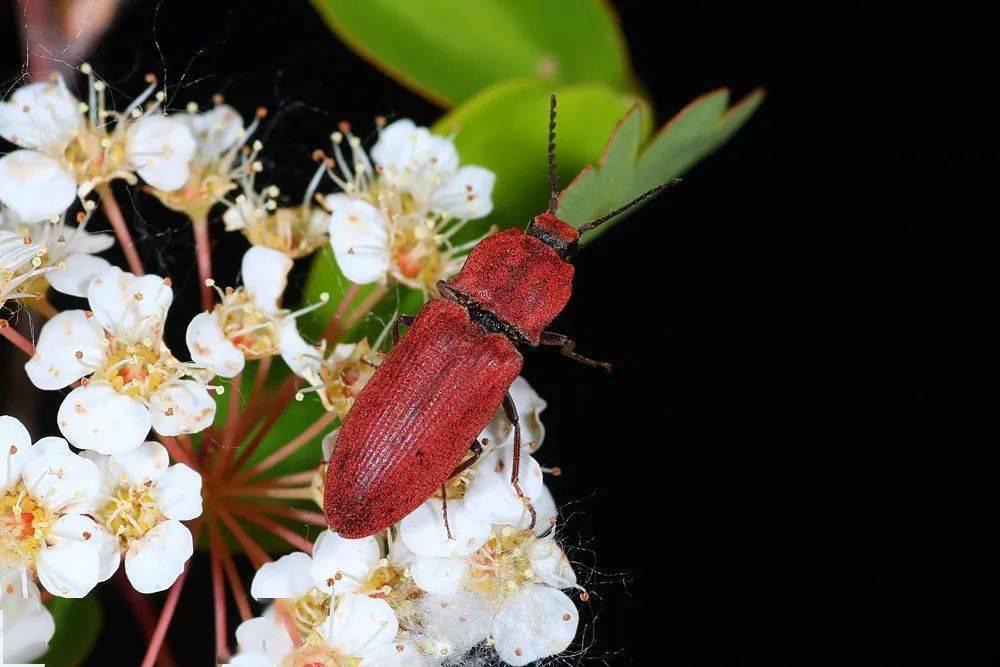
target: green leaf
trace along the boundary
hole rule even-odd
[[[46,606],[55,619],[56,632],[49,646],[49,650],[39,662],[49,667],[73,667],[82,663],[96,644],[102,625],[102,613],[99,605],[93,596],[80,599],[57,598],[49,601]]]
[[[486,86],[514,77],[540,77],[550,86],[594,82],[622,90],[636,89],[629,70],[627,50],[616,16],[604,0],[576,0],[572,4],[555,0],[478,0],[474,2],[454,2],[450,0],[421,0],[417,3],[394,0],[311,0],[332,29],[345,43],[398,81],[445,107],[462,102]]]
[[[547,146],[549,97],[554,90],[538,80],[520,79],[502,83],[485,90],[470,101],[452,111],[435,124],[434,131],[443,134],[454,132],[454,138],[463,164],[476,164],[492,170],[498,176],[493,194],[494,210],[486,219],[469,224],[457,238],[459,242],[482,235],[492,224],[503,230],[513,226],[524,227],[533,216],[545,210],[548,202]],[[638,97],[617,92],[604,86],[589,84],[564,87],[556,90],[558,101],[556,158],[562,182],[569,182],[578,171],[600,158],[607,137],[630,108],[638,107],[640,136],[647,136],[651,126],[647,105]]]
[[[643,147],[644,110],[638,107],[632,110],[625,116],[609,139],[599,166],[588,166],[562,193],[558,210],[560,218],[575,226],[579,226],[624,204],[651,188],[676,178],[723,143],[744,124],[763,101],[763,90],[754,91],[730,109],[728,89],[720,89],[694,100],[671,120]],[[589,233],[581,240],[585,243],[592,241],[618,220],[625,218],[624,214]]]

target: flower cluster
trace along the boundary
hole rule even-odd
[[[545,438],[539,415],[545,404],[521,378],[511,388],[528,448],[520,455],[520,489],[512,484],[514,430],[499,413],[460,467],[437,494],[384,533],[354,541],[325,530],[313,545],[294,528],[325,522],[315,509],[341,422],[386,355],[387,326],[375,340],[343,338],[396,285],[435,295],[438,281],[455,274],[472,245],[451,242],[467,222],[490,214],[494,174],[478,166],[462,166],[454,142],[406,120],[376,122],[380,133],[369,154],[345,123],[332,136],[332,155],[316,151],[318,166],[300,201],[289,203],[274,185],[258,188],[263,144],[254,137],[265,111],[248,124],[220,98],[204,113],[195,104],[171,113],[155,80],[121,112],[109,107],[108,86],[83,65],[88,88],[80,101],[61,77],[24,86],[0,104],[0,135],[19,147],[0,159],[0,307],[26,306],[45,321],[34,341],[0,319],[0,333],[28,354],[25,375],[40,390],[62,392],[55,425],[62,436],[33,440],[17,418],[0,416],[0,604],[7,615],[7,655],[26,661],[40,657],[55,630],[44,597],[80,598],[122,569],[120,580],[141,593],[170,591],[145,663],[154,663],[197,543],[211,551],[218,661],[238,665],[451,665],[475,652],[518,666],[563,652],[575,637],[579,616],[566,590],[578,588],[572,567],[555,538],[555,505],[532,454]],[[193,223],[203,311],[186,324],[186,361],[165,343],[173,281],[146,272],[109,183],[118,179],[142,189]],[[329,301],[329,295],[298,309],[286,307],[286,288],[295,263],[326,246],[349,283],[332,321],[319,339],[300,329],[300,317]],[[223,224],[249,239],[238,285],[220,288],[211,277],[210,212],[224,205]],[[294,399],[320,404],[322,417],[295,426],[289,441],[259,451]],[[252,597],[268,603],[262,615],[253,618],[229,543],[237,542],[258,570],[250,588]],[[244,527],[251,524],[299,550],[273,560]],[[238,652],[231,656],[225,637],[227,584],[244,620],[236,632]],[[272,471],[311,446],[312,457],[299,472],[278,474]],[[79,308],[59,310],[45,297],[49,287],[79,301]],[[117,242],[128,263],[128,272],[99,256]],[[91,231],[98,210],[108,219],[115,236]]]
[[[296,551],[260,568],[252,583],[252,596],[271,603],[261,617],[244,622],[236,632],[240,650],[232,665],[323,664],[422,665],[444,663],[455,664],[478,646],[491,646],[508,665],[523,665],[565,651],[576,634],[579,617],[574,602],[562,591],[577,587],[574,571],[554,537],[555,505],[543,482],[542,470],[528,452],[522,452],[520,484],[537,517],[532,527],[532,516],[510,482],[514,438],[499,416],[480,436],[485,450],[447,483],[444,490],[383,534],[359,539],[346,539],[328,530],[319,535],[310,554]],[[511,388],[518,410],[526,416],[526,435],[536,449],[544,434],[537,416],[546,405],[522,378]],[[337,446],[335,432],[325,442],[329,450]]]

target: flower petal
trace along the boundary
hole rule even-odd
[[[296,599],[305,595],[313,586],[310,570],[313,559],[307,554],[300,552],[295,552],[281,557],[276,561],[263,564],[255,575],[251,585],[251,594],[256,600],[267,599]]]
[[[514,447],[504,447],[499,449],[495,449],[482,456],[475,466],[475,476],[469,486],[464,497],[465,504],[470,510],[479,514],[488,523],[513,524],[523,519],[525,515],[529,515],[525,502],[519,497],[511,481],[511,472],[513,464]],[[543,485],[543,475],[540,465],[522,448],[519,471],[519,486],[528,502],[540,495]]]
[[[0,136],[22,147],[45,149],[56,151],[72,138],[82,121],[78,100],[69,92],[62,77],[57,75],[56,79],[26,85],[17,89],[6,102],[0,104]]]
[[[328,207],[332,210],[329,230],[331,243],[338,266],[347,278],[353,282],[363,284],[374,282],[384,275],[390,266],[389,235],[389,223],[379,209],[364,201],[340,195],[333,195],[327,198]]]
[[[422,625],[421,634],[421,645],[425,652],[431,652],[435,655],[451,657],[462,655],[488,637],[491,620],[493,614],[488,597],[473,592],[461,591],[451,595],[424,595],[416,601]]]
[[[472,554],[487,541],[491,527],[490,522],[484,520],[477,514],[469,510],[462,501],[453,501],[448,503],[448,525],[454,539],[449,539],[443,516],[442,502],[437,499],[430,499],[404,518],[400,525],[400,537],[407,547],[416,554],[424,556],[462,556]]]
[[[23,595],[21,578],[17,569],[9,569],[0,582],[4,590],[14,589],[14,592],[0,595],[0,612],[3,618],[3,633],[0,639],[3,643],[3,664],[18,664],[32,662],[44,654],[55,631],[54,619],[51,614],[40,601],[40,597],[34,583],[28,583],[27,596]]]
[[[29,433],[19,420],[11,416],[0,416],[0,490],[6,490],[20,479],[23,467],[30,459],[31,438]]]
[[[88,298],[91,310],[99,323],[117,337],[136,342],[147,336],[160,337],[168,308],[172,302],[174,292],[163,278],[150,274],[139,277],[113,266],[94,277],[88,288]]]
[[[112,454],[129,451],[139,446],[145,439],[151,425],[150,411],[143,405],[130,397],[118,393],[109,385],[91,382],[88,386],[76,388],[65,397],[58,411],[57,420],[60,430],[66,439],[77,448],[93,450],[103,454]]]
[[[510,387],[509,391],[517,409],[522,432],[522,444],[532,452],[536,451],[544,441],[545,429],[541,421],[540,414],[547,406],[546,401],[539,396],[523,377],[519,376]],[[513,428],[502,407],[501,407],[482,434],[484,438],[489,438],[491,443],[498,444],[509,444],[513,442]]]
[[[575,573],[565,553],[552,537],[533,540],[528,549],[528,555],[532,572],[537,579],[549,586],[562,589],[571,588],[577,581]]]
[[[393,642],[398,631],[397,615],[386,601],[360,594],[349,593],[342,596],[335,610],[317,629],[328,645],[341,655],[353,657],[360,657],[379,647]]]
[[[362,656],[358,667],[420,667],[426,663],[415,645],[408,641],[402,639],[376,647],[370,650],[366,650]]]
[[[147,594],[165,590],[171,586],[181,574],[186,563],[193,553],[193,540],[189,529],[178,521],[167,520],[158,524],[141,538],[131,542],[125,557],[125,569],[127,577],[137,591]]]
[[[63,388],[91,373],[94,365],[100,364],[104,357],[104,351],[99,344],[102,339],[102,333],[97,323],[82,310],[67,310],[57,314],[43,325],[35,349],[35,354],[25,365],[25,371],[34,385],[42,390],[53,390]],[[82,353],[82,358],[77,358],[77,352]]]
[[[203,160],[208,161],[217,157],[243,140],[245,135],[244,126],[242,118],[234,108],[228,105],[221,104],[206,112],[189,117],[190,119],[198,145],[198,153]]]
[[[417,586],[428,593],[444,595],[455,592],[458,588],[464,575],[468,572],[468,567],[464,560],[459,558],[418,556],[414,560],[410,567],[411,574]]]
[[[0,201],[9,206],[24,223],[45,220],[63,213],[75,201],[77,186],[75,178],[58,160],[33,150],[17,150],[0,158]]]
[[[159,480],[165,473],[169,464],[169,455],[165,447],[158,442],[146,441],[135,449],[128,452],[116,454],[109,458],[107,464],[109,473],[116,484],[138,485]]]
[[[115,242],[115,238],[112,234],[81,232],[77,230],[71,233],[68,237],[66,241],[67,252],[74,253],[95,254],[106,250],[114,246]]]
[[[51,286],[59,292],[73,296],[85,297],[91,280],[111,266],[107,260],[93,255],[82,253],[73,253],[64,258],[62,268],[47,273],[45,277]]]
[[[181,380],[163,387],[150,396],[150,411],[153,427],[158,434],[170,436],[200,432],[212,424],[216,410],[216,403],[205,387],[201,384],[192,380]]]
[[[37,559],[38,566],[37,571],[40,584],[53,595],[70,598],[81,598],[88,594],[99,582],[100,567],[99,563],[100,543],[94,537],[99,529],[92,519],[78,514],[68,514],[56,520],[47,538],[47,544],[39,553]]]
[[[491,631],[494,641],[494,647],[501,659],[511,665],[522,666],[537,660],[563,652],[570,644],[575,636],[579,620],[577,609],[570,598],[560,591],[546,586],[531,586],[515,592],[508,598],[493,620]]]
[[[194,317],[187,328],[186,342],[192,358],[196,362],[207,366],[221,377],[231,378],[238,374],[245,367],[245,356],[225,335],[218,318],[214,312],[203,312]]]
[[[321,443],[321,449],[323,457],[323,461],[328,461],[331,457],[336,444],[340,429],[339,428],[324,436],[324,437]]]
[[[381,548],[376,538],[370,537],[358,539],[346,539],[331,531],[325,530],[315,542],[310,570],[314,586],[328,593],[335,592],[339,593],[356,591],[364,580],[369,577],[381,558]]]
[[[95,540],[98,546],[99,567],[98,576],[98,581],[101,582],[108,580],[116,573],[121,563],[121,556],[119,540],[114,536],[103,526],[98,525],[97,532],[93,535],[92,540]]]
[[[453,178],[434,190],[430,203],[430,209],[438,213],[463,220],[479,219],[488,215],[493,211],[492,192],[496,178],[495,174],[487,169],[476,166],[466,166],[459,169]]]
[[[257,308],[266,313],[273,314],[278,311],[281,298],[287,284],[287,276],[293,265],[293,260],[283,253],[269,248],[254,246],[245,253],[242,262],[242,275],[244,284]]]
[[[183,121],[160,114],[140,117],[127,131],[126,154],[140,177],[155,188],[166,191],[177,190],[184,186],[189,176],[189,163],[196,152],[196,142],[190,130]]]
[[[30,459],[25,463],[22,473],[22,477],[30,493],[49,510],[61,513],[65,512],[84,511],[89,508],[100,486],[100,476],[97,466],[92,462],[72,452],[64,439],[57,437],[47,437],[41,439],[32,446]]]
[[[411,121],[404,119],[388,125],[380,134],[379,140],[372,149],[371,156],[382,168],[383,175],[397,187],[411,195],[419,206],[426,206],[434,189],[441,183],[448,181],[458,169],[459,157],[453,142],[449,139],[433,135],[427,128],[415,126]]]
[[[201,475],[183,463],[178,463],[169,467],[156,484],[157,502],[160,508],[166,518],[182,521],[191,520],[201,515],[203,510],[202,502],[202,487],[203,481]]]
[[[240,624],[236,630],[236,639],[241,653],[246,653],[249,657],[258,658],[264,662],[259,663],[271,667],[278,664],[289,654],[293,651],[294,646],[284,625],[274,615],[270,608],[263,616],[248,620]],[[247,665],[256,665],[256,662],[246,662]]]
[[[278,330],[278,347],[283,360],[296,375],[314,381],[313,378],[318,378],[321,363],[318,359],[321,355],[317,348],[306,342],[300,334],[293,318],[287,317],[281,321]]]

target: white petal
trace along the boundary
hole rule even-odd
[[[125,557],[125,569],[127,577],[135,589],[141,593],[152,593],[165,590],[171,586],[181,574],[187,561],[193,555],[193,542],[191,534],[187,527],[177,521],[167,520],[157,525],[143,537],[131,543]]]
[[[113,455],[107,460],[108,471],[114,481],[119,484],[138,485],[159,480],[166,471],[169,464],[169,455],[165,447],[157,442],[147,441],[132,451]]]
[[[254,208],[248,201],[242,204],[238,203],[231,206],[224,212],[223,217],[224,226],[226,231],[234,231],[243,229],[250,222],[254,220]]]
[[[336,429],[324,437],[321,443],[321,449],[323,457],[323,461],[329,461],[331,457],[336,444],[337,439],[339,435],[339,429]]]
[[[358,667],[420,667],[426,664],[416,646],[408,641],[399,640],[385,644],[364,652]]]
[[[382,174],[393,184],[412,195],[419,205],[425,205],[435,187],[451,178],[458,169],[459,157],[452,140],[434,135],[426,128],[416,126],[410,121],[405,119],[393,123],[383,130],[378,141],[371,151],[372,158],[383,168]]]
[[[209,367],[221,377],[232,378],[244,369],[245,356],[225,335],[215,312],[203,312],[194,317],[187,328],[186,337],[187,346],[194,361]]]
[[[90,592],[99,581],[100,568],[99,557],[101,544],[94,537],[99,529],[90,518],[76,514],[68,514],[56,520],[48,537],[48,543],[38,554],[38,577],[42,586],[52,594],[60,597],[75,598],[83,597]]]
[[[315,346],[310,345],[302,337],[293,318],[285,317],[278,328],[278,347],[283,360],[296,375],[309,379],[318,377],[321,364],[317,357],[322,356]]]
[[[431,198],[430,207],[432,211],[460,219],[478,219],[488,215],[493,211],[492,192],[496,178],[494,173],[484,168],[476,166],[465,166],[458,170],[454,177],[435,190]]]
[[[366,202],[340,195],[327,197],[327,202],[332,211],[329,230],[331,243],[338,266],[348,279],[359,284],[371,283],[383,276],[390,266],[389,240],[389,223],[379,209]]]
[[[63,213],[75,201],[77,185],[74,177],[60,161],[36,151],[28,150],[19,150],[10,153],[0,159],[0,201],[8,206],[25,222],[44,220]]]
[[[449,594],[456,591],[468,569],[464,560],[459,558],[417,556],[410,567],[412,577],[419,588],[431,594]]]
[[[334,611],[317,629],[328,645],[343,656],[360,657],[369,651],[394,641],[398,630],[398,622],[395,612],[385,600],[373,598],[361,594],[349,593],[343,596]]]
[[[92,372],[92,368],[86,367],[100,364],[104,357],[104,351],[99,344],[102,337],[102,332],[94,319],[81,310],[67,310],[57,314],[42,326],[36,346],[35,354],[25,365],[26,374],[35,386],[44,390],[60,389],[69,385]],[[76,358],[77,351],[83,354],[81,359]]]
[[[448,503],[448,522],[453,538],[449,540],[443,518],[442,503],[439,499],[430,499],[404,518],[400,525],[400,537],[407,547],[415,553],[424,556],[462,556],[472,554],[487,541],[490,532],[491,524],[469,510],[462,501],[453,501]]]
[[[543,658],[561,653],[569,646],[576,634],[579,618],[575,605],[564,593],[546,586],[530,586],[514,593],[509,597],[493,621],[492,628],[494,647],[501,659],[511,665],[521,666]]]
[[[269,248],[254,246],[245,253],[242,260],[242,272],[243,282],[255,305],[264,312],[272,314],[278,311],[281,298],[287,284],[287,276],[293,265],[293,260],[283,253]]]
[[[292,641],[284,625],[272,615],[266,614],[262,617],[254,618],[240,624],[236,630],[236,638],[241,653],[246,653],[267,661],[262,663],[271,667],[280,663],[282,659],[292,652],[294,648]]]
[[[169,467],[156,484],[157,503],[166,518],[182,521],[191,520],[201,515],[203,510],[202,489],[203,482],[201,475],[184,464],[178,463]]]
[[[552,537],[532,541],[528,550],[528,556],[534,576],[540,581],[549,586],[562,589],[571,588],[577,581],[575,573],[565,553]]]
[[[93,255],[82,253],[73,253],[64,258],[62,268],[46,273],[46,278],[50,285],[59,292],[73,296],[85,297],[91,280],[111,266],[107,260]]]
[[[61,513],[65,512],[84,511],[89,508],[100,486],[100,476],[96,464],[70,451],[68,444],[62,437],[45,437],[35,443],[31,449],[31,456],[24,466],[22,476],[28,490],[49,510]]]
[[[490,607],[490,600],[487,596],[465,591],[461,591],[451,595],[426,595],[418,599],[416,603],[422,623],[421,642],[425,651],[432,650],[435,655],[460,656],[488,637],[493,611]]]
[[[0,417],[0,490],[6,490],[20,479],[22,469],[31,457],[30,453],[31,441],[30,434],[17,418],[5,415]]]
[[[44,654],[55,630],[54,618],[41,602],[35,584],[30,582],[27,596],[22,595],[21,579],[12,568],[3,579],[2,584],[3,588],[13,587],[16,592],[0,594],[0,609],[3,619],[3,632],[2,636],[4,664],[26,663],[32,662]]]
[[[98,546],[99,563],[98,580],[100,582],[106,581],[117,572],[121,562],[121,556],[119,540],[108,531],[105,527],[98,525],[97,531],[91,539],[95,541]]]
[[[57,420],[61,432],[75,447],[93,450],[103,454],[112,454],[129,451],[139,446],[145,439],[151,425],[150,411],[136,400],[118,393],[107,384],[92,383],[87,386],[74,389],[64,399],[58,411]]]
[[[68,90],[60,75],[55,80],[33,83],[18,88],[5,103],[0,103],[0,136],[23,147],[49,149],[55,151],[61,150],[63,145],[71,139],[83,120],[79,110],[79,102]]]
[[[214,420],[216,409],[216,402],[203,385],[192,380],[181,380],[160,389],[150,396],[150,410],[153,428],[161,435],[175,435],[196,433],[210,426]]]
[[[370,151],[372,159],[377,163],[384,166],[404,164],[408,159],[411,153],[417,128],[413,121],[406,119],[401,119],[390,124],[380,131],[378,140]]]
[[[207,112],[196,115],[191,118],[198,144],[198,151],[203,159],[211,159],[217,157],[243,140],[245,135],[243,121],[238,112],[229,105],[221,104]]]
[[[313,586],[310,570],[312,561],[310,555],[300,552],[295,552],[281,557],[276,561],[262,565],[255,575],[251,585],[251,594],[256,600],[267,599],[296,599],[305,595]]]
[[[513,447],[504,447],[485,454],[475,466],[475,474],[464,497],[466,506],[491,523],[513,524],[530,514],[511,482],[511,474],[513,463]],[[523,448],[520,456],[519,485],[524,495],[529,502],[540,495],[543,485],[543,474],[540,466]]]
[[[110,234],[82,232],[74,231],[67,238],[67,252],[74,253],[95,254],[113,247],[115,243],[115,237]]]
[[[163,115],[155,114],[140,118],[127,131],[126,154],[140,177],[155,188],[166,191],[177,190],[184,186],[189,176],[189,164],[196,151],[196,142],[190,130],[183,121]]]
[[[103,507],[109,497],[114,491],[117,486],[117,484],[109,470],[108,465],[109,456],[97,453],[91,450],[85,450],[80,452],[80,456],[94,463],[97,469],[100,482],[98,489],[89,508],[81,508],[78,512],[93,515]]]
[[[510,387],[509,391],[517,409],[522,433],[522,445],[532,452],[536,451],[544,441],[545,429],[541,421],[540,414],[547,406],[546,401],[539,396],[523,377],[519,376]],[[511,444],[513,440],[513,428],[504,411],[501,407],[483,433],[483,437],[489,438],[491,443],[500,444]]]
[[[381,549],[377,539],[371,536],[359,539],[346,539],[328,530],[323,532],[315,542],[310,571],[314,586],[328,593],[335,592],[352,592],[357,590],[363,581],[369,577],[381,558]]]
[[[549,531],[555,525],[558,512],[554,498],[547,486],[543,486],[541,492],[533,499],[533,503],[536,514],[536,521],[534,530],[537,535],[542,535]],[[526,516],[522,520],[516,527],[527,529],[530,522],[530,516]]]
[[[99,323],[117,337],[136,342],[147,336],[159,337],[167,311],[173,299],[172,290],[161,277],[150,274],[139,277],[113,266],[94,277],[88,288],[88,298],[91,310]]]

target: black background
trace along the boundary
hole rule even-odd
[[[769,93],[763,108],[731,142],[691,172],[682,185],[612,231],[579,257],[574,300],[554,328],[580,340],[579,350],[616,364],[611,377],[576,366],[551,353],[529,353],[525,374],[550,404],[544,416],[549,436],[539,458],[566,471],[550,484],[559,501],[571,503],[566,536],[593,595],[584,618],[589,658],[600,664],[716,664],[733,661],[808,665],[851,656],[852,662],[898,664],[944,649],[956,665],[994,654],[977,643],[994,616],[974,611],[996,584],[973,565],[986,548],[972,544],[996,526],[973,518],[991,504],[977,457],[988,444],[945,415],[942,405],[963,388],[945,377],[953,368],[981,361],[947,340],[939,327],[960,330],[958,295],[946,286],[953,254],[949,234],[975,218],[959,196],[938,216],[931,198],[955,179],[960,165],[987,152],[972,124],[991,113],[972,67],[984,57],[983,41],[943,19],[848,8],[810,11],[678,2],[655,12],[650,2],[617,4],[634,63],[662,122],[697,95],[727,84],[738,97],[763,84]],[[305,2],[168,2],[128,2],[92,62],[106,79],[137,91],[144,71],[167,72],[172,85],[189,66],[183,98],[205,101],[218,89],[246,115],[260,103],[277,112],[268,139],[274,159],[308,168],[308,154],[342,117],[366,128],[375,114],[407,116],[429,125],[441,111],[378,72],[335,40]],[[209,664],[213,648],[207,560],[199,555],[170,637],[181,664]],[[108,617],[93,665],[138,663],[143,648],[114,586],[100,591]],[[194,313],[188,231],[153,226],[155,202],[136,199],[161,269],[186,282],[191,303],[179,322]],[[4,7],[0,48],[5,77],[17,76],[20,50]],[[287,175],[290,187],[307,177],[293,168]]]

